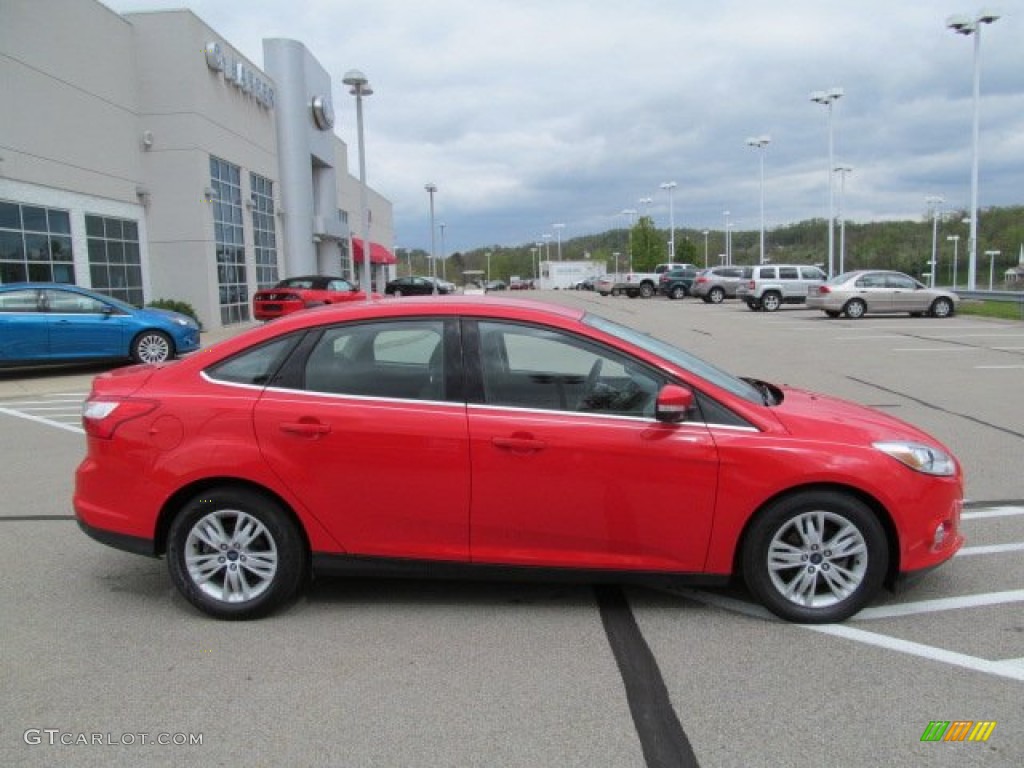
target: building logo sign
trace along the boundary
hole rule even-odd
[[[937,742],[941,741],[950,742],[987,742],[998,722],[995,721],[930,721],[921,737],[920,742]]]
[[[204,51],[207,65],[211,70],[222,73],[225,80],[246,94],[251,94],[260,105],[271,110],[275,104],[275,92],[273,86],[262,77],[260,72],[249,66],[233,52],[226,53],[219,42],[209,42]]]

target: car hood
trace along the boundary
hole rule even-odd
[[[949,453],[948,448],[924,431],[890,414],[846,400],[801,389],[783,386],[779,388],[783,394],[782,402],[770,409],[784,428],[795,436],[814,438],[826,437],[830,440],[862,445],[884,440],[909,440],[939,448]]]
[[[138,310],[137,316],[159,318],[166,321],[184,321],[188,326],[197,328],[199,326],[194,319],[184,314],[171,310],[152,307],[148,307]]]

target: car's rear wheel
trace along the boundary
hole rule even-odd
[[[844,307],[843,311],[848,318],[853,319],[861,319],[866,313],[867,308],[865,302],[859,299],[851,299]]]
[[[133,340],[131,348],[131,358],[138,363],[163,363],[174,356],[174,345],[169,335],[159,330],[148,330],[141,333]]]
[[[671,289],[670,294],[670,298],[678,300],[683,298],[688,294],[683,286],[676,286]]]
[[[709,292],[708,299],[711,303],[718,304],[722,303],[725,298],[725,293],[723,289],[719,287],[714,287]]]
[[[952,316],[954,311],[952,302],[948,299],[943,297],[935,299],[930,308],[930,313],[933,317],[942,318]]]
[[[805,623],[826,623],[842,621],[863,608],[880,589],[888,567],[888,551],[885,531],[875,514],[860,500],[843,492],[822,490],[801,492],[776,501],[760,513],[747,533],[742,554],[743,576],[750,590],[770,611],[787,620]]]
[[[184,597],[203,612],[220,619],[251,619],[266,615],[294,596],[302,583],[307,567],[306,548],[296,523],[276,501],[251,489],[226,486],[209,490],[191,499],[180,511],[171,524],[168,534],[167,559],[171,579]]]
[[[746,302],[748,307],[751,311],[757,311],[761,309],[761,305],[757,301],[753,300],[749,300]]]
[[[764,311],[771,312],[778,310],[781,305],[781,296],[775,292],[766,292],[761,299],[761,305]]]
[[[641,284],[639,291],[639,295],[646,299],[651,297],[654,292],[654,287],[649,283],[645,282]]]

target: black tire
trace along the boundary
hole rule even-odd
[[[195,497],[183,506],[174,519],[168,532],[167,559],[171,579],[181,594],[197,608],[215,618],[231,620],[253,619],[265,616],[295,596],[304,579],[308,568],[307,547],[296,523],[276,501],[251,489],[226,486],[211,489]]]
[[[715,304],[719,304],[723,302],[725,298],[725,291],[720,287],[713,287],[708,294],[707,300]]]
[[[852,299],[843,307],[843,312],[847,318],[854,319],[860,319],[866,314],[867,308],[865,302],[859,299]]]
[[[944,297],[940,297],[934,300],[929,310],[930,315],[937,318],[944,318],[953,316],[954,312],[954,307],[952,301]]]
[[[770,291],[763,294],[760,304],[762,309],[767,312],[773,312],[778,310],[782,303],[782,297],[776,292]]]
[[[746,302],[748,307],[751,311],[758,311],[761,309],[761,305],[755,300],[749,300]]]
[[[645,282],[640,285],[639,295],[644,298],[650,298],[654,293],[654,288],[649,282]]]
[[[712,302],[709,296],[703,296],[701,298],[704,303],[708,304],[712,303]]]
[[[839,622],[861,610],[879,592],[887,571],[889,556],[885,531],[872,510],[853,496],[837,491],[822,490],[801,492],[778,500],[760,512],[745,535],[742,556],[742,570],[748,589],[772,612],[785,620],[813,624]]]
[[[669,297],[675,300],[683,299],[687,294],[686,290],[682,285],[677,285],[670,290]]]
[[[840,316],[841,312],[833,310],[824,310],[825,314],[828,318],[834,319]]]
[[[162,331],[151,329],[139,333],[132,342],[130,352],[132,359],[137,363],[161,363],[171,359],[175,356],[175,349],[173,341],[170,336]]]
[[[621,290],[616,288],[611,291],[611,296],[616,297],[620,296],[621,294]]]

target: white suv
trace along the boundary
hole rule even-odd
[[[744,300],[751,310],[775,311],[783,304],[805,304],[808,293],[808,289],[823,284],[827,279],[826,274],[818,267],[806,265],[760,265],[744,267],[742,278],[736,294],[738,299]]]

